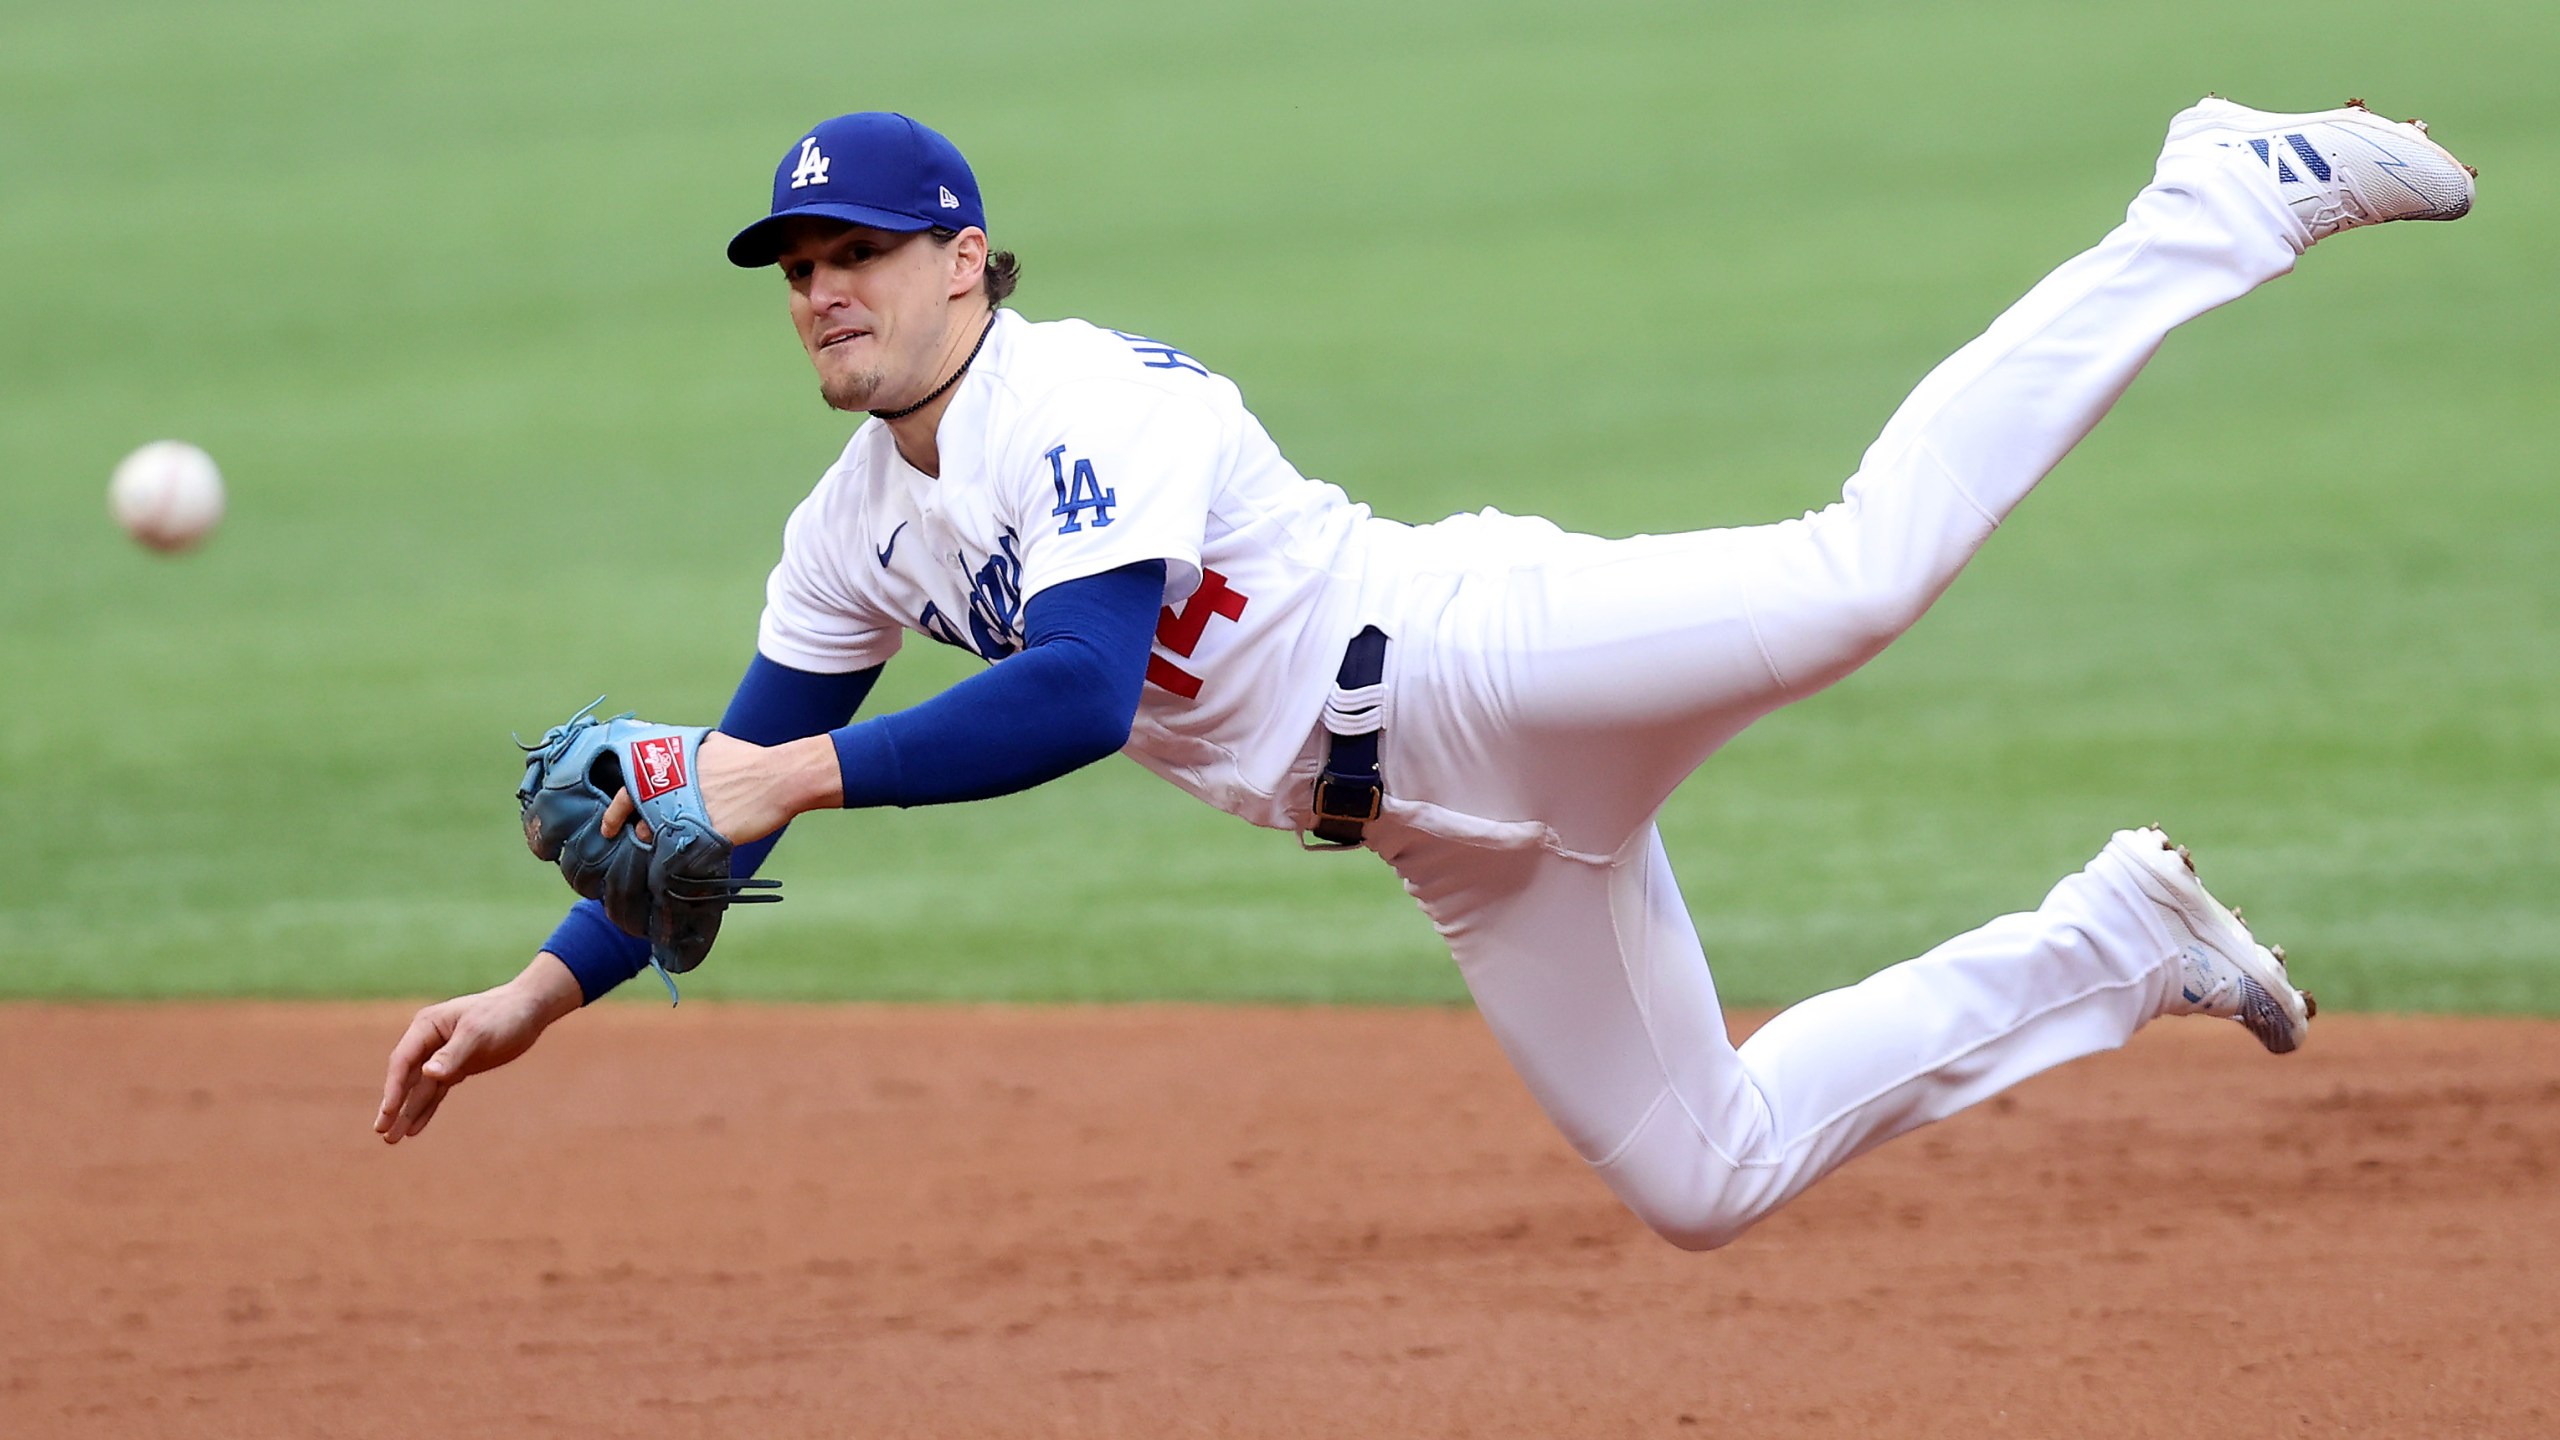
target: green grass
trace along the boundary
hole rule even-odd
[[[1747,734],[1674,800],[1664,826],[1729,1000],[1773,1003],[1850,979],[2036,895],[2120,824],[2166,818],[2337,1005],[2560,1012],[2560,490],[2555,490],[2560,23],[2544,0],[2409,7],[2374,3],[1747,7],[1659,3],[1049,7],[291,5],[11,7],[0,18],[0,995],[444,993],[512,973],[566,896],[515,838],[510,745],[601,690],[658,718],[714,716],[745,657],[782,518],[842,442],[784,326],[776,283],[719,260],[784,145],[813,117],[871,105],[923,113],[972,154],[1034,316],[1078,314],[1172,338],[1232,375],[1299,464],[1404,519],[1493,504],[1609,534],[1774,519],[1823,503],[1907,386],[2054,263],[2102,233],[2143,178],[2165,117],[2208,88],[2283,108],[2332,104],[2351,88],[2431,119],[2487,176],[2479,215],[2325,246],[2292,278],[2188,329],[1922,627],[1862,677]],[[1455,975],[1380,865],[1300,853],[1115,762],[1028,796],[935,812],[812,818],[781,855],[792,903],[744,917],[693,991],[729,996],[1458,998]],[[235,512],[209,550],[171,563],[136,551],[103,518],[102,483],[119,454],[163,434],[198,440],[226,465]],[[922,644],[893,666],[882,698],[911,701],[963,673]]]

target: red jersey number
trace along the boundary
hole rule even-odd
[[[1178,657],[1191,657],[1213,617],[1240,621],[1249,598],[1230,588],[1225,577],[1218,572],[1204,569],[1199,586],[1178,611],[1170,606],[1162,609],[1156,635],[1156,645]],[[1185,699],[1197,699],[1202,685],[1201,679],[1159,654],[1150,656],[1146,680]]]

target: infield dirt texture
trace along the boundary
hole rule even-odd
[[[2560,1014],[2560,14],[2545,0],[2462,3],[1143,5],[112,4],[0,6],[0,998],[0,1364],[0,1434],[2553,1435]],[[1172,340],[1232,377],[1299,466],[1408,521],[1494,504],[1607,534],[1777,520],[1825,503],[1912,383],[2123,212],[2171,114],[2210,89],[2264,106],[2419,113],[2484,176],[2475,216],[2324,244],[2295,275],[2187,329],[1910,637],[1842,688],[1764,721],[1672,801],[1662,825],[1728,1002],[1766,1008],[1857,978],[2039,895],[2122,825],[2165,821],[2324,1001],[2308,1051],[2269,1061],[2234,1028],[2186,1022],[1856,1163],[1730,1251],[1683,1257],[1643,1235],[1525,1107],[1432,935],[1377,863],[1299,854],[1115,760],[1023,797],[932,812],[809,818],[776,857],[791,903],[739,919],[674,1014],[607,1005],[449,1103],[423,1138],[385,1152],[364,1127],[406,1005],[513,974],[567,898],[516,838],[512,747],[598,693],[662,721],[711,719],[745,662],[784,515],[842,444],[786,326],[779,282],[720,260],[800,126],[854,107],[918,112],[970,153],[1032,318],[1075,314]],[[102,490],[118,456],[164,435],[203,443],[226,468],[233,513],[202,554],[157,561],[107,523]],[[720,1001],[1360,1001],[1364,1010],[722,1008]],[[966,672],[922,642],[892,663],[876,703],[905,705]]]
[[[1552,1135],[1471,1015],[1432,1009],[616,1009],[547,1039],[542,1063],[470,1082],[426,1135],[383,1155],[347,1138],[370,1105],[362,1079],[394,1007],[184,1007],[136,1010],[0,1007],[0,1086],[59,1099],[0,1111],[0,1145],[12,1158],[0,1404],[12,1440],[81,1436],[406,1437],[1521,1437],[2545,1437],[2560,1429],[2560,1247],[2549,1198],[2560,1163],[2560,1032],[2545,1022],[2343,1017],[2290,1064],[2273,1065],[2236,1026],[2172,1025],[1858,1161],[1724,1252],[1684,1256],[1643,1233]]]

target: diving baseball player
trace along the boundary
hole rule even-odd
[[[2210,97],[2174,118],[2154,175],[2113,233],[2054,272],[1918,385],[1829,508],[1775,525],[1606,540],[1491,511],[1415,526],[1388,521],[1290,466],[1227,380],[1175,345],[1074,320],[1034,322],[1003,306],[1017,270],[990,242],[975,177],[950,141],[902,115],[831,118],[795,140],[775,172],[770,210],[729,244],[736,265],[776,268],[827,403],[869,415],[787,524],[748,671],[716,731],[577,719],[534,746],[524,793],[529,838],[589,893],[514,982],[423,1009],[393,1051],[376,1129],[387,1142],[418,1133],[461,1080],[519,1056],[550,1023],[646,967],[689,968],[785,823],[808,810],[952,802],[1019,791],[1120,751],[1214,807],[1324,846],[1367,848],[1393,867],[1445,939],[1487,1025],[1567,1141],[1646,1224],[1684,1248],[1722,1245],[1851,1156],[2072,1058],[2114,1047],[2159,1015],[2229,1016],[2279,1054],[2303,1043],[2313,1005],[2158,829],[2123,830],[2041,902],[1783,1013],[1737,1048],[1652,820],[1677,784],[1755,719],[1844,678],[1916,622],[2023,497],[2105,413],[2172,329],[2289,271],[2310,247],[2350,227],[2465,214],[2473,177],[2423,130],[2363,108],[2278,116]],[[855,711],[909,631],[993,663],[921,706],[854,722]]]

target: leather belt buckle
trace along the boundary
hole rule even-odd
[[[1315,781],[1312,806],[1314,816],[1317,820],[1363,825],[1377,820],[1382,812],[1383,786],[1374,780],[1342,780],[1330,775],[1319,775]],[[1332,803],[1334,795],[1341,790],[1366,791],[1365,808],[1341,808]]]

